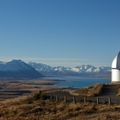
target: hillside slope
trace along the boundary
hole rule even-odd
[[[0,78],[34,78],[43,77],[42,73],[41,75],[40,72],[37,71],[32,67],[24,62],[20,60],[11,60],[13,61],[5,62],[0,62]]]

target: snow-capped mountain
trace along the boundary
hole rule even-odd
[[[51,66],[44,64],[32,62],[27,63],[38,71],[40,72],[41,71],[46,71],[44,72],[48,71],[51,71],[53,68]]]
[[[41,77],[43,76],[39,73],[41,72],[36,71],[33,67],[20,60],[12,60],[8,62],[4,62],[0,61],[0,77],[4,77],[9,78],[7,77],[16,78],[34,78]]]
[[[8,62],[2,62],[1,60],[0,65],[0,71],[17,71],[24,70],[28,70],[32,68],[31,66],[27,66],[29,65],[20,60],[12,60]]]
[[[54,76],[52,75],[57,76],[63,75],[64,77],[65,75],[70,76],[76,76],[91,75],[89,74],[94,75],[96,75],[107,74],[105,73],[109,74],[111,70],[111,68],[109,67],[95,67],[91,65],[83,65],[71,68],[72,67],[64,67],[62,66],[52,67],[48,65],[40,63],[31,62],[27,63],[32,66],[34,68],[41,73],[46,76]]]
[[[99,77],[110,76],[111,67],[95,67],[91,65],[84,65],[73,67],[66,67],[62,66],[52,67],[48,65],[40,63],[30,62],[28,64],[24,62],[21,60],[10,60],[12,61],[4,62],[0,61],[0,78],[31,78],[37,78],[45,76],[74,76],[89,77],[93,77],[91,76],[97,77],[95,76]]]

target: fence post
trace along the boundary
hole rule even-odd
[[[56,96],[56,102],[58,102],[58,99],[59,101],[57,94]]]
[[[84,103],[88,102],[87,101],[85,96],[84,99]]]
[[[67,100],[67,97],[65,95],[64,97],[64,101],[66,104]]]
[[[53,100],[53,96],[51,95],[50,94],[50,99]]]
[[[76,103],[76,101],[74,95],[73,97],[73,103],[77,104]]]
[[[108,103],[110,106],[111,102],[111,97],[109,97],[108,99]]]
[[[99,97],[96,97],[97,100],[97,104],[99,104]]]

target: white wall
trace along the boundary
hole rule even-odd
[[[112,69],[111,78],[111,82],[120,82],[120,71],[116,69]]]

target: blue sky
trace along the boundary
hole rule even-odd
[[[120,0],[0,0],[0,61],[7,61],[13,59],[20,59],[26,62],[32,61],[35,62],[47,64],[53,66],[69,66],[73,67],[85,64],[90,64],[96,66],[110,66],[113,59],[117,54],[120,50]]]

